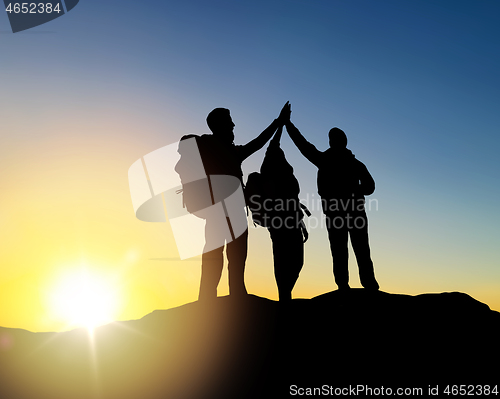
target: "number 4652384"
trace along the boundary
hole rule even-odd
[[[22,14],[31,13],[29,14],[38,13],[50,13],[55,12],[59,13],[61,12],[60,8],[60,4],[58,3],[53,7],[52,3],[8,3],[6,10],[9,13],[24,13]]]

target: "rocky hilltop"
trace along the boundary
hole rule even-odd
[[[296,299],[287,305],[252,295],[240,300],[230,297],[220,297],[210,303],[195,302],[171,309],[155,311],[139,320],[112,323],[98,328],[91,334],[85,329],[56,333],[32,333],[24,330],[0,328],[0,398],[65,398],[141,399],[156,398],[246,398],[269,397],[278,398],[311,394],[331,395],[341,390],[361,386],[365,393],[370,389],[391,389],[421,386],[424,393],[437,385],[441,391],[449,384],[465,384],[500,385],[498,361],[500,357],[500,314],[465,294],[456,292],[412,296],[359,289],[335,291],[310,299]]]

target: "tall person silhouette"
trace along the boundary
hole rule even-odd
[[[323,152],[318,150],[313,144],[309,143],[291,121],[287,120],[285,124],[288,134],[299,150],[306,158],[318,168],[317,184],[323,210],[326,217],[326,225],[328,233],[333,261],[333,271],[336,283],[341,290],[350,288],[349,284],[348,261],[348,237],[350,237],[352,246],[357,260],[361,284],[366,289],[378,290],[379,286],[375,277],[373,263],[371,259],[368,232],[368,221],[365,209],[365,196],[373,193],[375,189],[375,182],[364,164],[355,158],[351,151],[347,149],[347,137],[341,129],[334,127],[329,132],[329,140],[330,148]]]
[[[207,175],[226,175],[238,177],[243,186],[241,165],[244,160],[264,146],[271,138],[279,127],[283,125],[285,119],[289,118],[289,107],[288,102],[283,108],[278,118],[273,121],[259,136],[245,145],[234,145],[234,125],[229,110],[224,108],[217,108],[211,111],[206,118],[207,124],[213,134],[206,134],[196,138],[204,168]],[[228,275],[230,296],[243,297],[247,292],[244,280],[244,275],[247,253],[248,229],[241,235],[233,240],[213,249],[213,237],[219,233],[220,225],[227,222],[223,220],[217,220],[207,217],[205,227],[205,237],[206,243],[204,252],[202,256],[202,271],[199,295],[199,300],[209,300],[217,297],[217,289],[223,269],[223,252],[225,246],[228,263]],[[194,136],[183,136],[186,138]]]

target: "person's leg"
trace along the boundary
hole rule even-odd
[[[350,227],[349,232],[353,249],[356,257],[360,276],[360,280],[363,287],[369,289],[379,289],[379,285],[377,282],[375,277],[373,263],[371,259],[368,232],[368,220],[365,211],[361,211],[353,214],[353,218],[351,220],[352,224]]]
[[[283,228],[277,229],[269,228],[273,245],[274,271],[278,289],[279,299],[281,301],[292,300],[291,293],[299,276],[301,270],[303,266],[304,256],[304,246],[301,228],[290,228],[292,229]]]
[[[248,228],[242,235],[226,245],[226,250],[228,261],[229,287],[230,295],[243,295],[247,294],[244,279],[244,273],[248,247]]]
[[[202,270],[199,295],[199,300],[207,300],[217,298],[217,289],[221,276],[223,268],[223,246],[214,250],[202,254]]]
[[[300,227],[296,227],[293,229],[289,230],[290,236],[289,240],[290,252],[291,257],[289,263],[289,268],[287,271],[290,291],[292,291],[298,279],[304,264],[304,247],[303,236],[302,231]]]
[[[330,212],[326,214],[326,223],[332,256],[333,264],[333,270],[335,281],[339,288],[340,289],[344,289],[349,288],[348,256],[348,232],[346,219],[342,213],[338,212]]]
[[[203,300],[212,299],[217,297],[217,287],[220,281],[223,268],[223,253],[225,240],[221,236],[219,232],[220,228],[220,222],[215,218],[207,218],[205,228],[205,244],[204,251],[202,255],[202,269],[200,285],[199,300]]]

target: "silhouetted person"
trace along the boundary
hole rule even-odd
[[[216,108],[209,113],[206,120],[209,127],[213,134],[208,134],[197,137],[197,142],[205,171],[208,176],[215,175],[228,175],[238,177],[243,187],[241,165],[244,160],[263,147],[281,125],[286,116],[287,103],[278,117],[256,138],[245,145],[237,145],[233,144],[234,136],[233,130],[235,126],[230,115],[230,110],[223,108]],[[247,254],[248,229],[243,234],[225,245],[228,262],[229,285],[230,295],[242,296],[247,293],[244,281],[244,273]],[[200,285],[199,300],[217,298],[217,289],[223,269],[223,255],[224,245],[215,249],[202,253],[202,272]],[[206,241],[205,248],[213,248],[211,239],[221,232],[221,226],[227,227],[227,221],[212,217],[206,219],[205,232]]]
[[[348,260],[348,237],[350,236],[352,246],[357,260],[361,283],[364,288],[371,289],[380,289],[374,274],[373,264],[371,259],[368,235],[368,221],[365,209],[365,196],[373,193],[375,189],[375,182],[364,164],[355,158],[351,151],[347,149],[347,138],[344,132],[338,128],[332,128],[329,132],[329,140],[330,148],[324,152],[317,150],[315,146],[307,141],[291,121],[287,121],[285,125],[292,140],[304,156],[318,168],[317,183],[327,227],[333,261],[333,269],[335,280],[340,290],[349,288]]]
[[[270,220],[266,222],[272,241],[274,264],[274,270],[280,301],[287,301],[292,299],[292,291],[303,265],[304,259],[304,241],[303,236],[307,237],[307,232],[303,223],[303,214],[298,197],[300,190],[299,184],[293,173],[293,168],[287,161],[283,151],[280,147],[280,143],[283,127],[281,126],[271,141],[260,170],[265,201],[265,208],[270,210],[267,214]]]

